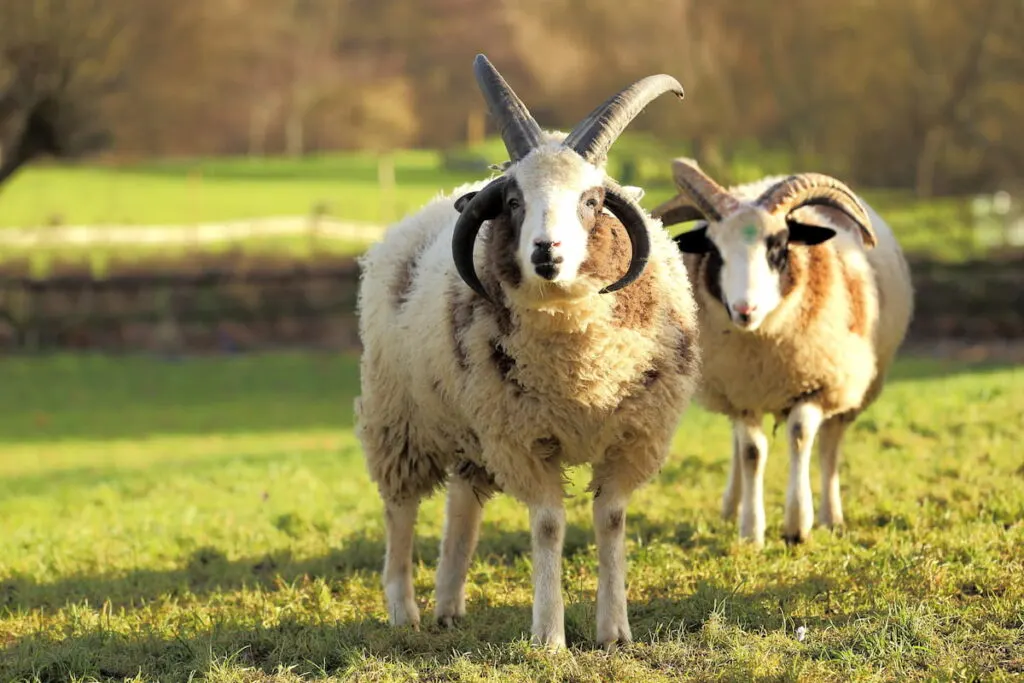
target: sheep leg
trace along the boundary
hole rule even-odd
[[[761,415],[734,422],[734,437],[742,470],[741,474],[742,498],[740,509],[740,538],[759,548],[763,546],[766,526],[764,504],[764,475],[768,453],[768,442],[762,427]]]
[[[465,615],[465,588],[467,573],[478,541],[480,525],[486,494],[480,496],[470,480],[457,475],[451,478],[448,489],[444,532],[442,537],[440,557],[436,578],[436,601],[435,614],[438,624],[448,627],[453,626],[457,620]]]
[[[838,466],[840,457],[840,444],[850,422],[834,416],[823,423],[819,437],[819,457],[821,469],[821,483],[822,499],[819,514],[819,521],[821,525],[831,528],[842,526],[844,521],[840,490]]]
[[[597,599],[597,642],[607,650],[613,650],[616,646],[631,642],[632,638],[627,612],[625,532],[625,514],[629,496],[608,483],[604,483],[596,490],[593,505],[593,518],[598,552],[599,568]]]
[[[562,558],[565,529],[565,510],[560,501],[545,504],[531,505],[530,510],[534,595],[532,622],[532,633],[534,644],[557,649],[565,647],[564,622],[564,607],[561,589]]]
[[[722,498],[721,515],[724,520],[730,521],[735,519],[738,513],[742,486],[742,470],[740,441],[734,433],[732,444],[733,449],[728,483]]]
[[[790,446],[790,470],[785,509],[784,538],[789,544],[806,542],[813,524],[813,502],[810,481],[810,460],[814,439],[822,423],[823,415],[820,407],[811,403],[801,403],[791,411],[788,420],[788,430]]]
[[[384,589],[388,604],[389,622],[395,626],[409,625],[418,630],[420,617],[415,600],[412,573],[412,557],[415,525],[419,506],[419,497],[401,501],[385,500],[386,539],[386,552],[383,576]]]
[[[498,488],[526,504],[529,510],[531,534],[533,594],[532,639],[534,644],[547,648],[557,649],[565,647],[564,620],[564,607],[561,586],[562,557],[565,529],[564,491],[561,464],[555,459],[535,456],[495,439],[484,447],[484,452],[488,453],[487,468],[492,474]]]

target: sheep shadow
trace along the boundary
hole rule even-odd
[[[379,572],[383,564],[385,545],[383,537],[376,533],[360,532],[344,538],[337,549],[319,557],[298,559],[288,551],[231,559],[215,547],[199,547],[177,568],[164,570],[142,569],[113,574],[70,574],[55,582],[41,582],[31,576],[15,573],[0,581],[0,609],[21,610],[58,609],[71,604],[87,603],[93,605],[108,603],[113,609],[137,607],[157,600],[184,596],[203,597],[216,592],[253,588],[272,590],[297,581],[319,579],[331,582],[350,577],[354,574]],[[504,528],[497,523],[484,521],[476,557],[490,566],[512,565],[530,555],[531,545],[529,531]],[[414,547],[414,562],[422,562],[432,569],[436,567],[441,540],[434,534],[417,534]],[[591,529],[570,523],[566,530],[564,553],[566,559],[587,551],[592,540]]]
[[[378,671],[385,664],[418,670],[450,666],[466,656],[497,666],[522,663],[522,650],[515,645],[528,639],[531,615],[530,605],[498,606],[471,604],[467,617],[455,629],[442,629],[424,616],[423,629],[393,628],[380,619],[358,618],[330,623],[315,618],[286,617],[269,626],[219,622],[179,633],[143,629],[126,635],[112,632],[99,623],[66,635],[42,630],[6,642],[0,649],[0,678],[7,680],[29,677],[44,681],[66,680],[70,677],[117,681],[134,676],[164,680],[202,676],[227,663],[271,674],[286,669],[299,676],[351,674],[361,671]],[[702,581],[690,595],[676,600],[658,599],[630,604],[630,618],[636,640],[642,644],[639,657],[648,645],[686,640],[700,647],[702,630],[711,619],[754,635],[781,629],[793,630],[797,624],[815,628],[822,621],[788,614],[786,606],[799,599],[818,599],[837,587],[831,580],[816,575],[801,582],[745,592],[720,583]],[[579,651],[593,650],[594,614],[592,604],[568,601],[566,613],[566,633],[569,647]],[[866,616],[862,614],[830,616],[828,625],[841,625]],[[635,656],[628,649],[619,656]]]

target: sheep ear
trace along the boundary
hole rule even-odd
[[[831,228],[807,224],[789,220],[787,223],[789,233],[788,242],[792,244],[816,245],[827,241],[836,235],[836,231]]]
[[[638,186],[622,186],[622,189],[625,195],[633,201],[639,203],[645,195],[645,190]]]
[[[681,252],[697,254],[709,252],[711,245],[710,241],[707,237],[707,227],[705,226],[700,228],[682,233],[673,238]]]
[[[471,200],[476,196],[477,192],[474,191],[461,196],[455,201],[454,206],[457,212],[461,214],[463,210],[470,200]]]

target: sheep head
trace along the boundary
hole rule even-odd
[[[637,192],[621,188],[605,172],[608,150],[629,123],[655,98],[669,91],[681,98],[684,90],[675,79],[665,75],[650,76],[627,87],[597,107],[567,135],[544,133],[515,93],[483,54],[476,57],[474,72],[492,116],[496,119],[510,159],[502,174],[478,192],[461,196],[454,205],[461,214],[454,230],[452,247],[455,264],[461,278],[483,298],[491,298],[475,272],[473,257],[475,239],[484,222],[491,221],[492,229],[506,232],[501,236],[514,252],[514,260],[523,283],[544,296],[590,294],[600,286],[600,293],[615,292],[636,280],[644,271],[650,250],[646,218],[636,201]],[[615,282],[595,283],[580,271],[588,256],[589,233],[607,219],[605,209],[623,224],[632,246],[631,260],[625,273]]]
[[[789,245],[816,245],[833,238],[839,230],[847,231],[869,249],[877,241],[869,217],[860,201],[846,185],[832,177],[815,173],[792,175],[770,186],[753,201],[744,201],[727,191],[689,160],[677,159],[673,162],[673,174],[679,195],[656,208],[652,213],[666,226],[696,220],[703,221],[696,229],[678,235],[675,240],[682,253],[708,254],[708,277],[714,280],[711,285],[735,325],[742,330],[755,331],[783,300],[785,283],[783,277],[789,265]]]

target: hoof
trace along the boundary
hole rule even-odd
[[[532,645],[537,648],[552,651],[559,651],[566,648],[566,643],[564,634],[534,634],[531,639]]]
[[[798,533],[796,534],[784,534],[783,538],[787,546],[792,546],[806,543],[808,539],[809,535],[805,533]]]
[[[462,622],[462,615],[438,615],[436,618],[436,622],[438,626],[444,629],[452,629],[456,627]]]
[[[609,654],[616,652],[618,649],[629,646],[632,642],[632,638],[627,636],[625,637],[620,637],[610,640],[601,642],[601,647]]]

